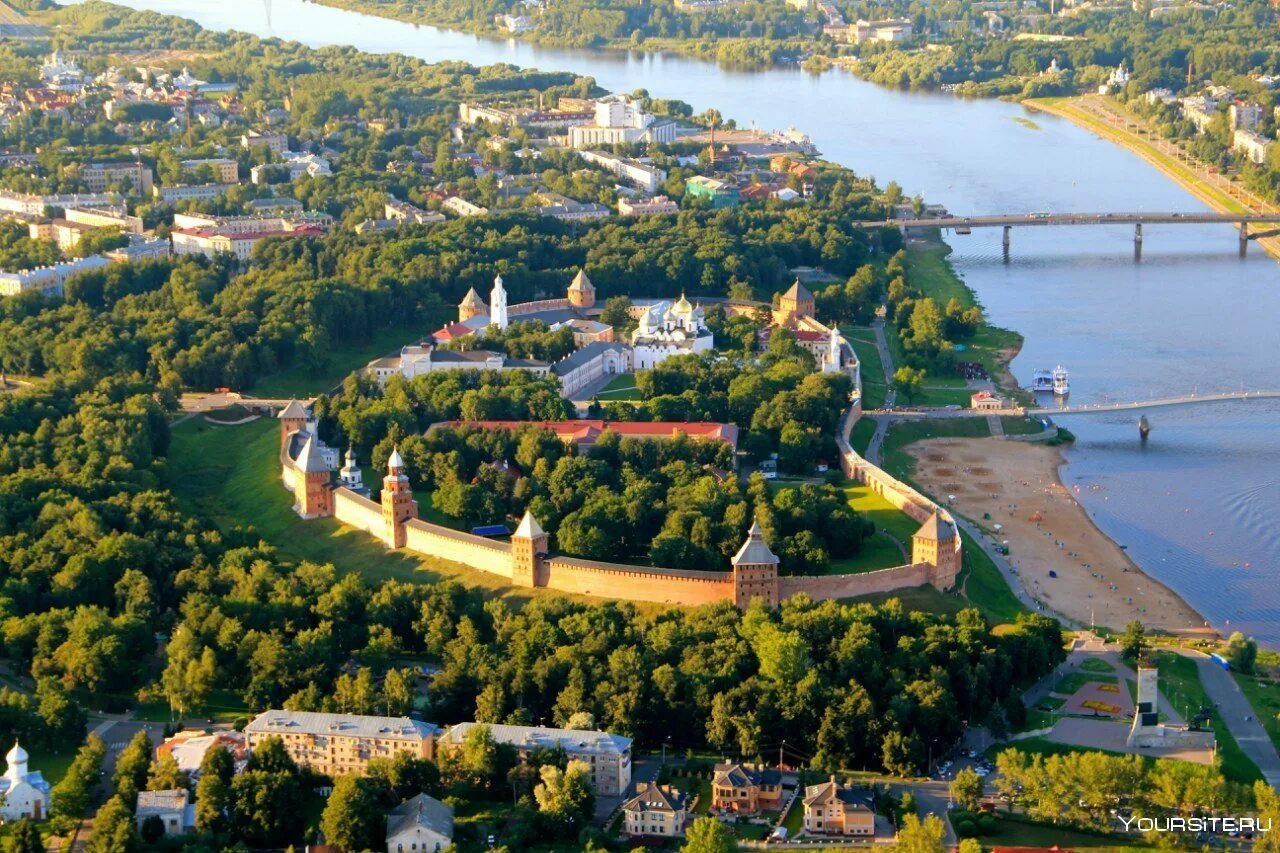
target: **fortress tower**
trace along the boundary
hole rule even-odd
[[[296,400],[291,400],[278,416],[281,429],[281,448],[287,446],[291,434],[297,431],[305,429],[309,416],[304,406]]]
[[[761,598],[767,607],[773,608],[779,604],[778,558],[764,541],[763,532],[758,522],[753,522],[746,541],[731,560],[733,575],[735,603],[738,608],[745,610],[753,598]]]
[[[532,514],[526,511],[517,529],[511,538],[512,578],[512,585],[530,587],[545,585],[539,583],[539,570],[542,559],[548,552],[548,537]]]
[[[404,472],[404,461],[396,448],[388,461],[388,474],[384,477],[381,498],[382,511],[387,533],[387,544],[393,548],[402,548],[405,544],[406,536],[404,522],[418,517],[417,505],[413,497],[409,481]]]
[[[581,267],[568,288],[567,295],[570,305],[575,308],[586,309],[595,306],[596,292],[593,284]]]
[[[490,297],[490,308],[489,315],[491,325],[496,325],[501,330],[505,330],[508,326],[508,317],[507,294],[503,285],[502,276],[496,275]]]
[[[309,436],[294,464],[303,477],[300,487],[295,486],[296,510],[302,518],[328,517],[333,515],[333,491],[331,485],[331,470],[325,462],[316,446],[316,438]]]
[[[913,536],[912,547],[912,563],[917,564],[927,564],[931,566],[930,583],[942,591],[953,588],[960,569],[961,557],[955,547],[957,534],[953,524],[942,519],[936,510]]]
[[[780,298],[776,321],[779,325],[789,325],[805,317],[814,317],[816,312],[815,297],[797,279],[793,284]]]
[[[476,316],[486,313],[486,307],[484,302],[474,288],[470,288],[468,292],[458,307],[459,311],[458,318],[458,322],[464,322]]]

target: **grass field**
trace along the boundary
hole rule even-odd
[[[910,481],[915,463],[904,449],[908,444],[929,438],[949,437],[972,438],[990,437],[989,427],[985,418],[967,418],[939,420],[899,421],[890,428],[886,436],[882,450],[883,468],[895,477]]]
[[[1095,657],[1090,657],[1080,665],[1080,669],[1086,671],[1094,673],[1115,673],[1115,667],[1108,661],[1104,659]]]
[[[1105,683],[1116,684],[1118,680],[1116,676],[1112,675],[1077,672],[1068,674],[1058,681],[1054,688],[1054,692],[1066,695],[1071,695],[1089,683]]]
[[[634,401],[642,400],[642,396],[637,387],[634,374],[619,374],[595,395],[604,402],[621,400]]]
[[[1054,847],[1064,850],[1088,850],[1092,853],[1109,853],[1113,851],[1154,850],[1158,848],[1136,842],[1127,837],[1098,834],[1063,828],[1028,820],[1024,818],[1000,813],[999,818],[999,830],[996,835],[990,836],[991,842],[1003,847],[1024,847],[1048,849]],[[984,846],[989,842],[984,838]]]
[[[395,351],[405,344],[415,341],[442,324],[446,318],[441,317],[419,323],[400,325],[381,331],[366,344],[350,344],[333,347],[326,367],[316,374],[299,367],[288,368],[258,381],[249,391],[252,396],[264,398],[310,397],[326,392],[339,384],[351,373],[374,359]]]
[[[217,723],[231,722],[241,717],[251,716],[250,710],[237,695],[230,691],[220,690],[211,692],[209,700],[206,704],[189,712],[185,717],[211,719]],[[152,702],[139,703],[135,710],[133,719],[148,722],[170,722],[176,719],[168,703],[162,700],[150,701]]]
[[[843,332],[859,359],[863,393],[863,409],[881,408],[884,404],[887,390],[885,381],[883,364],[875,339],[873,330],[868,327],[854,327]]]
[[[1213,706],[1201,683],[1195,660],[1170,652],[1161,651],[1153,655],[1158,669],[1161,690],[1179,712],[1185,714],[1188,710],[1193,713],[1200,708]],[[1241,749],[1223,721],[1215,713],[1213,721],[1213,727],[1217,742],[1217,752],[1222,762],[1223,773],[1228,780],[1250,784],[1263,777],[1258,768]]]
[[[998,568],[991,559],[972,538],[966,537],[963,546],[963,566],[958,584],[971,604],[979,608],[988,619],[997,622],[1012,622],[1025,608],[1014,594]]]
[[[1034,435],[1044,432],[1045,428],[1039,419],[1015,416],[1001,416],[1001,425],[1006,435]]]
[[[910,555],[912,537],[920,525],[865,485],[850,481],[839,486],[845,494],[851,507],[874,524],[877,532],[864,542],[860,553],[850,558],[832,562],[829,569],[830,573],[850,573],[870,571],[902,565],[909,561],[904,554]]]
[[[947,259],[952,249],[944,243],[938,243],[911,249],[906,254],[907,280],[911,286],[934,300],[943,308],[954,298],[964,307],[980,306],[974,294],[956,273]],[[958,355],[961,360],[976,362],[983,365],[992,379],[999,383],[1004,373],[1004,353],[1020,349],[1022,338],[1016,332],[984,324],[973,338],[963,341],[967,349]],[[919,403],[927,405],[946,405],[956,401],[954,392],[927,390]],[[963,380],[957,376],[931,376],[926,381],[926,386],[946,386],[949,380],[958,380],[962,388]],[[888,337],[897,362],[902,363],[895,334]],[[1005,393],[1013,393],[1018,389],[1005,388]],[[933,402],[934,395],[945,402]],[[963,403],[967,403],[968,396],[966,392]]]
[[[876,430],[876,422],[868,418],[860,418],[853,428],[850,437],[851,444],[854,450],[861,455],[865,456],[867,448]]]
[[[1264,727],[1273,743],[1280,747],[1280,709],[1280,683],[1267,679],[1262,679],[1233,671],[1232,675],[1254,709],[1259,721]]]

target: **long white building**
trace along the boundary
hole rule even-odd
[[[665,143],[674,142],[676,137],[676,126],[674,122],[659,119],[652,114],[644,112],[637,103],[622,95],[611,95],[596,101],[594,123],[569,127],[569,145],[577,150],[624,143],[654,142]]]

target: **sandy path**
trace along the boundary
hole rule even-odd
[[[1115,543],[1099,530],[1057,476],[1062,457],[1058,449],[1031,443],[985,439],[933,439],[914,443],[907,448],[916,460],[915,480],[941,502],[954,495],[953,508],[991,533],[995,524],[1003,525],[997,537],[1010,545],[1010,559],[1028,592],[1051,608],[1078,622],[1119,629],[1135,618],[1149,628],[1185,635],[1214,636],[1201,617],[1170,589],[1144,574]]]

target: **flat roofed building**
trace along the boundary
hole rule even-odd
[[[605,732],[494,724],[487,726],[494,742],[514,747],[523,760],[535,748],[563,748],[570,760],[577,759],[587,763],[591,769],[590,781],[598,796],[620,796],[625,793],[631,783],[631,738]],[[440,739],[440,751],[461,748],[468,731],[484,724],[469,722],[450,727]]]
[[[81,177],[92,193],[100,193],[106,191],[109,187],[122,184],[127,181],[133,193],[138,194],[150,193],[153,183],[153,174],[150,167],[140,162],[126,162],[93,163],[84,165],[81,170]]]
[[[177,835],[193,829],[195,825],[194,805],[190,802],[189,793],[186,789],[138,792],[135,813],[136,826],[140,832],[148,820],[152,818],[159,820],[166,835]]]
[[[434,760],[436,743],[440,730],[438,726],[406,717],[390,717],[277,710],[270,710],[259,715],[244,729],[250,751],[271,737],[279,737],[290,756],[298,763],[330,776],[345,774],[363,775],[371,758],[387,758],[403,753],[419,758]]]
[[[588,451],[607,429],[625,437],[655,440],[668,440],[683,436],[693,439],[721,441],[736,449],[739,435],[738,425],[730,423],[700,422],[634,422],[579,419],[560,421],[536,421],[462,420],[438,422],[430,429],[470,427],[493,430],[502,429],[513,431],[527,425],[531,425],[551,430],[562,441]]]

